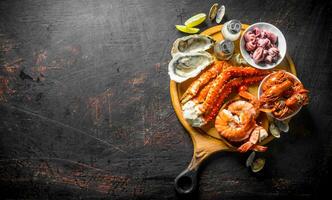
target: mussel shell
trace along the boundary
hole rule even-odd
[[[183,37],[176,39],[173,45],[171,52],[172,56],[173,56],[178,53],[188,53],[201,52],[205,51],[209,49],[214,45],[215,41],[214,39],[208,36],[195,34],[196,35],[192,35]]]

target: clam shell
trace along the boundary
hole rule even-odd
[[[216,3],[212,5],[210,9],[209,14],[208,16],[211,22],[214,20],[217,14],[218,8],[218,3]]]
[[[208,36],[201,35],[195,34],[196,35],[192,35],[179,38],[174,41],[173,46],[171,52],[172,56],[173,56],[178,53],[187,53],[200,52],[205,51],[209,49],[214,45],[215,41],[215,40]]]
[[[240,53],[236,53],[235,55],[234,53],[231,59],[231,61],[234,63],[232,64],[239,65],[248,65],[248,64],[241,55]]]
[[[261,171],[264,167],[265,163],[265,159],[261,158],[256,159],[254,162],[253,162],[251,166],[251,170],[256,173],[257,172]]]
[[[246,167],[250,167],[252,164],[254,160],[256,154],[254,150],[249,156],[246,161]]]
[[[289,126],[288,121],[284,121],[274,120],[275,124],[279,129],[280,131],[284,132],[288,132],[289,130]]]
[[[216,22],[219,24],[222,20],[225,14],[225,7],[226,6],[222,5],[221,6],[218,10],[216,18]]]
[[[261,142],[266,138],[268,137],[268,133],[267,132],[263,127],[260,131],[259,143],[260,142]]]
[[[276,138],[280,138],[280,131],[278,127],[273,123],[270,123],[269,129],[271,134]]]
[[[168,66],[168,73],[172,81],[173,80],[176,82],[180,83],[188,79],[196,76],[204,69],[208,66],[214,61],[213,57],[209,53],[205,52],[196,52],[194,53],[179,53],[175,54],[173,58],[170,62]]]

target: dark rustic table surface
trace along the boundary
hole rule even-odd
[[[173,180],[190,162],[193,149],[191,140],[177,119],[170,102],[167,68],[172,43],[175,39],[185,35],[175,30],[174,25],[183,23],[189,17],[200,12],[208,12],[210,7],[215,1],[138,0],[132,1],[45,0],[25,1],[0,1],[0,191],[1,199],[171,199],[181,198],[174,191]],[[327,192],[332,160],[332,138],[330,134],[332,115],[331,95],[332,79],[331,57],[332,47],[332,28],[331,5],[324,1],[225,0],[221,2],[226,6],[226,19],[236,18],[247,24],[263,21],[276,25],[285,34],[289,54],[296,64],[298,76],[310,91],[310,103],[291,121],[290,132],[269,144],[269,151],[263,154],[267,161],[263,171],[255,175],[245,165],[247,154],[222,153],[212,158],[201,168],[199,190],[195,197],[202,199],[295,199],[307,199],[318,198],[323,192]],[[207,22],[199,27],[203,30],[216,24]]]

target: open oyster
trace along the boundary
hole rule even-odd
[[[208,66],[213,62],[213,58],[209,53],[205,52],[196,52],[192,53],[179,53],[175,54],[173,58],[170,62],[168,66],[168,72],[171,79],[179,83],[196,76],[204,69]]]
[[[197,35],[192,35],[183,37],[176,39],[173,45],[171,52],[172,56],[173,56],[177,53],[189,53],[205,51],[209,49],[213,46],[215,42],[211,37],[202,35],[199,35],[195,34]]]

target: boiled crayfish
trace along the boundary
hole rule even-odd
[[[263,82],[261,87],[262,91],[262,95],[260,97],[261,107],[261,111],[272,113],[274,117],[280,119],[284,119],[291,115],[295,112],[299,110],[301,106],[308,104],[308,96],[309,90],[305,89],[302,83],[284,71],[277,71],[269,76],[266,81]]]

